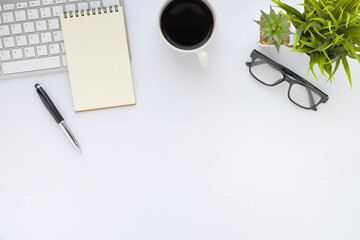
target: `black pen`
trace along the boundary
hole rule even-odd
[[[63,130],[71,142],[80,153],[82,153],[82,151],[78,143],[73,135],[67,126],[64,120],[64,119],[47,94],[44,90],[39,84],[35,84],[35,86],[36,90],[40,97],[43,103],[50,113],[54,118],[57,123]]]

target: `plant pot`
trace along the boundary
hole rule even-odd
[[[292,45],[293,45],[295,41],[294,35],[293,34],[289,34],[289,41],[285,44],[280,44],[285,46]],[[270,45],[266,43],[260,42],[258,42],[258,45],[264,48],[275,48],[275,46],[272,42]],[[293,26],[292,24],[291,24],[288,29],[289,30],[293,32],[296,30]],[[259,30],[260,34],[259,38],[260,40],[263,34],[261,30],[261,27],[259,27]],[[264,19],[261,15],[260,17],[260,21],[262,21]],[[290,20],[287,21],[290,22]]]

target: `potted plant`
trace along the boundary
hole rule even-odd
[[[302,13],[296,9],[278,0],[272,0],[277,6],[285,11],[284,16],[289,18],[296,30],[293,51],[307,54],[310,58],[309,69],[315,77],[317,79],[314,69],[315,64],[319,67],[321,74],[327,78],[327,81],[332,81],[341,62],[347,75],[351,88],[352,82],[350,70],[347,58],[355,59],[360,63],[359,53],[360,49],[360,0],[335,0],[331,1],[321,0],[304,0],[304,12]]]
[[[275,46],[278,52],[280,51],[280,45],[290,45],[290,34],[293,34],[290,30],[290,20],[279,13],[276,13],[270,5],[270,13],[266,14],[265,12],[261,11],[260,21],[255,21],[260,27],[260,39],[259,43],[264,46],[271,46],[271,45]]]

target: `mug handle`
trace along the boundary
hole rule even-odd
[[[208,54],[205,50],[199,50],[201,51],[197,51],[196,53],[200,62],[203,67],[205,67],[209,65],[211,61]]]

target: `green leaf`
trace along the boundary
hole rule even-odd
[[[360,28],[358,27],[351,27],[341,30],[338,31],[338,34],[344,34],[346,38],[360,38]]]
[[[331,74],[331,78],[333,78],[333,77],[337,71],[339,67],[341,60],[341,58],[338,58],[336,62],[335,68],[333,70]]]
[[[270,17],[273,19],[275,19],[277,15],[276,14],[271,5],[270,7]]]
[[[311,48],[303,47],[298,49],[292,50],[290,51],[293,52],[297,52],[302,53],[309,54],[312,49]]]
[[[346,73],[351,87],[352,89],[352,82],[350,70],[348,62],[344,53],[342,56],[342,62]]]
[[[272,35],[270,35],[268,39],[269,46],[272,42],[274,41],[272,40],[274,40]]]
[[[313,26],[312,28],[314,31],[316,33],[323,38],[326,39],[326,37],[322,34],[320,32],[316,26]]]
[[[309,0],[309,2],[315,10],[317,14],[317,15],[321,15],[322,7],[320,3],[314,0]]]
[[[300,40],[301,36],[303,32],[303,28],[302,25],[300,25],[295,34],[296,38],[295,36],[294,48],[292,49],[296,49],[295,48],[298,44]]]
[[[327,82],[330,81],[331,81],[332,66],[332,64],[325,64],[324,66],[324,70],[327,74],[329,77],[328,76]]]
[[[339,16],[337,21],[338,21],[340,24],[343,18],[343,14],[345,9],[342,9],[340,16]]]
[[[314,43],[310,42],[305,42],[307,41],[300,40],[301,43],[306,46],[312,48],[316,48],[317,47]]]
[[[325,54],[326,52],[325,51],[333,45],[334,45],[334,43],[330,43],[330,40],[327,40],[327,41],[322,44],[322,45],[315,49],[310,52],[314,52],[316,51],[320,52],[323,52]]]
[[[348,27],[350,19],[351,19],[351,17],[350,13],[347,12],[347,18],[346,25],[346,29]]]
[[[314,14],[315,12],[315,10],[312,11],[306,14],[306,18],[305,18],[307,22]]]
[[[274,36],[274,44],[276,48],[278,53],[280,52],[281,41],[279,37],[278,36]]]
[[[331,65],[332,65],[332,62],[326,51],[324,51],[322,52],[328,61],[328,64]]]
[[[339,25],[337,20],[333,15],[328,9],[329,8],[325,8],[325,9],[329,15],[332,20],[332,22],[335,26],[335,27],[337,30]]]
[[[279,37],[281,39],[287,41],[289,41],[289,38],[286,34],[282,33],[284,34],[280,34]]]
[[[310,22],[314,21],[318,21],[324,25],[328,24],[327,23],[326,20],[325,20],[321,18],[312,18],[308,21]]]
[[[254,22],[255,22],[262,27],[266,27],[266,23],[262,21],[258,21],[254,20]]]
[[[318,65],[322,75],[325,76],[326,76],[324,72],[324,65],[326,61],[326,57],[322,55],[320,55],[320,58],[318,62]]]
[[[261,15],[264,17],[265,21],[269,22],[270,20],[271,22],[270,16],[261,10]]]
[[[316,79],[318,82],[319,80],[316,75],[314,71],[314,66],[318,61],[318,55],[316,53],[312,53],[311,55],[310,53],[310,60],[309,67],[307,75],[308,75],[310,71],[311,71],[313,75]]]
[[[260,38],[259,42],[261,42],[268,38],[268,36],[269,35],[265,34]]]
[[[307,26],[305,29],[304,32],[305,33],[311,28],[314,26],[316,26],[316,22],[312,22],[308,25]]]
[[[329,19],[327,22],[330,33],[334,32],[332,30],[332,23]]]
[[[276,6],[284,10],[289,14],[295,16],[300,19],[303,19],[304,17],[298,10],[290,6],[279,1],[273,0],[271,1],[278,5]]]

